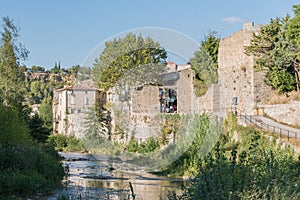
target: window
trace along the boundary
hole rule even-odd
[[[71,98],[71,105],[75,105],[75,95],[72,95]]]
[[[85,96],[84,100],[84,104],[87,105],[89,104],[88,99],[89,101],[88,96]]]

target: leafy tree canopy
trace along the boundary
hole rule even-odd
[[[107,89],[114,86],[117,82],[128,70],[139,67],[146,64],[153,63],[159,63],[157,64],[165,63],[165,59],[167,58],[167,53],[159,44],[149,37],[143,38],[141,35],[137,36],[129,32],[124,38],[115,39],[106,43],[105,48],[100,55],[96,60],[94,64],[93,71],[94,78],[98,84],[100,88]]]
[[[39,66],[33,65],[30,70],[32,72],[45,72],[45,68],[41,66]]]
[[[1,20],[3,20],[3,30],[1,31],[0,50],[0,100],[6,107],[10,106],[14,107],[21,104],[21,100],[23,92],[21,80],[22,80],[22,76],[19,63],[21,59],[25,59],[28,53],[28,51],[21,46],[16,45],[16,42],[19,35],[18,32],[18,28],[14,26],[13,22],[9,17],[5,17]]]
[[[289,20],[289,23],[287,29],[287,36],[290,41],[298,43],[297,44],[299,48],[300,44],[300,4],[298,5],[294,5],[293,8],[294,13],[294,17]]]
[[[204,83],[209,85],[216,82],[217,80],[218,55],[218,50],[220,38],[217,36],[217,32],[213,31],[208,33],[208,34],[201,43],[199,50],[194,53],[194,57],[190,59],[190,61],[192,65],[192,67],[196,74],[197,79],[199,79],[204,82]]]
[[[265,71],[266,73],[265,80],[266,84],[270,85],[280,93],[288,92],[296,89],[299,90],[298,83],[299,77],[297,65],[299,64],[297,57],[298,48],[295,42],[289,39],[288,34],[288,27],[291,17],[287,16],[282,18],[271,19],[269,24],[261,28],[259,34],[253,36],[250,46],[245,47],[246,54],[250,55],[254,55],[256,59],[255,68],[260,71]]]

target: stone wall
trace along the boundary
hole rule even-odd
[[[272,118],[280,122],[281,122],[292,125],[296,125],[300,126],[300,122],[299,118],[300,114],[300,101],[293,101],[286,104],[266,105],[264,107],[264,113],[271,117]]]
[[[249,45],[253,35],[258,33],[261,26],[256,26],[252,23],[244,24],[243,29],[234,33],[230,36],[220,40],[218,59],[219,64],[218,73],[218,84],[220,88],[220,109],[224,110],[232,107],[232,99],[237,96],[238,102],[237,108],[243,112],[249,114],[253,114],[255,108],[261,103],[260,99],[266,94],[270,94],[270,88],[263,83],[264,72],[256,72],[253,68],[255,61],[253,56],[247,56],[245,53],[244,47]]]
[[[145,86],[142,86],[136,90],[133,90],[131,96],[132,112],[134,113],[136,112],[141,113],[145,112],[150,113],[159,113],[160,111],[159,89],[159,87],[157,86],[147,85],[143,85]]]
[[[182,114],[186,113],[190,113],[194,111],[193,104],[194,91],[193,87],[194,71],[191,69],[185,69],[181,71],[180,72],[180,77],[176,84],[177,88],[177,109],[178,113],[182,113]]]

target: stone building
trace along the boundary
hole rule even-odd
[[[93,86],[85,86],[78,84],[73,87],[61,89],[55,91],[53,111],[54,115],[54,133],[74,134],[77,136],[82,136],[83,130],[82,121],[88,108],[97,101],[103,104],[108,103],[107,106],[111,108],[112,127],[123,124],[128,133],[134,132],[136,137],[144,140],[152,134],[157,134],[157,130],[152,128],[157,126],[153,124],[157,115],[161,113],[168,113],[191,114],[207,112],[212,112],[224,118],[229,110],[236,108],[238,112],[246,113],[250,115],[257,114],[260,107],[264,105],[264,101],[272,91],[264,82],[264,72],[258,72],[254,70],[255,58],[252,56],[246,56],[244,47],[249,45],[254,34],[259,32],[261,25],[256,26],[252,23],[243,24],[243,29],[227,37],[221,39],[219,46],[218,61],[218,83],[211,85],[206,94],[200,97],[196,97],[193,84],[195,75],[190,64],[178,65],[172,62],[167,63],[167,71],[163,76],[163,80],[162,84],[147,84],[141,85],[131,90],[129,98],[122,99],[122,95],[113,88],[106,92],[101,92]]]
[[[191,64],[178,65],[170,61],[167,65],[167,72],[163,76],[163,83],[160,85],[144,85],[139,87],[132,91],[131,96],[131,113],[150,113],[154,114],[163,113],[192,113],[193,111],[192,104],[194,92],[193,89],[194,72],[191,68]]]
[[[258,34],[262,25],[254,25],[254,23],[247,23],[243,25],[243,29],[230,35],[230,36],[221,39],[219,46],[218,61],[218,79],[220,110],[225,110],[232,107],[236,106],[239,111],[248,114],[256,114],[259,107],[263,105],[264,101],[271,92],[271,88],[264,83],[265,72],[258,72],[254,70],[255,58],[252,56],[246,56],[244,47],[249,46],[254,34]]]
[[[64,88],[60,89],[54,91],[53,112],[53,130],[54,134],[58,133],[68,135],[74,135],[77,137],[82,137],[85,128],[83,124],[84,120],[89,109],[91,107],[97,102],[103,105],[106,101],[106,93],[100,91],[93,85],[91,80],[81,81],[77,83],[73,86],[68,86]]]

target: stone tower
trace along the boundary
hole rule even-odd
[[[254,23],[247,23],[243,25],[243,29],[225,38],[221,39],[219,47],[218,60],[219,67],[218,68],[218,82],[220,93],[220,110],[233,108],[233,98],[237,99],[237,110],[243,113],[252,115],[262,102],[261,101],[265,94],[269,94],[271,90],[263,81],[264,77],[264,72],[258,72],[254,70],[255,58],[252,56],[247,56],[245,53],[245,46],[249,46],[254,34],[258,34],[262,25],[255,26]]]

